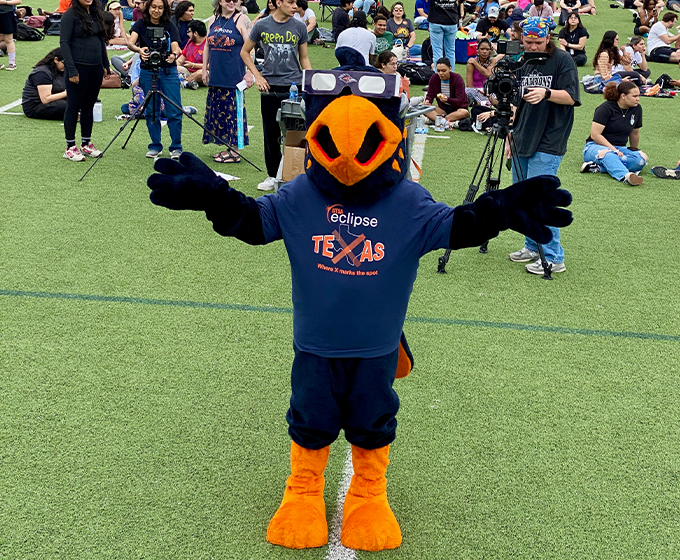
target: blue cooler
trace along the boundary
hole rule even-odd
[[[468,59],[477,55],[477,47],[478,43],[477,39],[456,39],[455,46],[455,61],[459,63],[467,63]]]

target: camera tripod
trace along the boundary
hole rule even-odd
[[[151,70],[152,76],[152,83],[151,90],[145,93],[145,97],[144,101],[135,111],[120,129],[114,136],[98,158],[97,157],[84,174],[78,181],[82,181],[95,165],[103,156],[112,144],[130,123],[134,120],[134,124],[128,136],[121,149],[125,149],[140,120],[141,120],[147,107],[152,104],[153,115],[154,123],[158,113],[156,103],[160,103],[161,99],[179,109],[183,115],[187,117],[196,124],[214,139],[219,144],[225,145],[230,152],[236,152],[236,149],[222,138],[208,130],[191,115],[173,101],[164,93],[158,87],[158,72],[159,68],[156,67]],[[242,155],[238,155],[257,170],[263,172],[260,168]]]
[[[511,163],[517,170],[517,176],[519,181],[524,179],[522,170],[519,164],[519,158],[514,140],[510,134],[510,120],[512,116],[512,111],[509,103],[499,103],[496,109],[497,122],[493,125],[478,165],[463,203],[468,205],[474,201],[479,190],[481,180],[486,177],[485,192],[499,189],[503,167],[503,160],[505,148],[505,140],[509,143],[511,158],[507,160],[507,169],[511,170]],[[547,261],[541,244],[537,244],[539,255],[544,271],[543,279],[552,280],[551,272],[552,264]],[[437,273],[446,274],[446,265],[450,259],[451,249],[447,249],[443,256],[439,256]],[[488,253],[488,240],[480,247],[479,252],[484,254]]]

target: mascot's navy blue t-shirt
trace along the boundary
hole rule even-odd
[[[437,203],[423,187],[409,180],[402,180],[389,195],[373,205],[360,207],[329,203],[309,181],[306,175],[300,175],[273,194],[257,198],[267,243],[284,238],[291,265],[294,318],[294,343],[300,350],[326,357],[380,357],[397,349],[420,257],[435,249],[447,248],[452,224],[453,209],[443,203]]]

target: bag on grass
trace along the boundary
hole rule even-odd
[[[46,16],[29,16],[24,18],[24,23],[30,27],[35,28],[43,28],[43,24],[46,19]]]
[[[429,66],[422,63],[408,62],[399,62],[397,70],[402,76],[409,78],[411,84],[416,85],[427,85],[431,76],[435,73]]]
[[[110,74],[104,74],[102,81],[101,88],[108,89],[122,88],[122,83],[120,75],[114,72]]]
[[[14,35],[16,40],[31,41],[39,41],[45,38],[45,34],[41,31],[37,29],[31,27],[22,22],[17,22],[17,29]]]
[[[60,26],[62,14],[53,14],[46,19],[43,24],[43,27],[47,36],[60,36]]]

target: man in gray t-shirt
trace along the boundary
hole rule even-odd
[[[259,190],[270,190],[274,188],[279,165],[281,160],[280,139],[280,127],[276,120],[276,114],[281,105],[281,100],[287,98],[291,84],[295,82],[299,90],[302,79],[302,69],[311,69],[307,48],[308,34],[305,24],[293,18],[296,11],[296,0],[276,0],[276,10],[268,17],[261,19],[254,25],[249,37],[245,42],[241,52],[241,56],[246,66],[254,75],[256,84],[261,94],[261,109],[263,124],[265,161],[269,177],[257,186]],[[265,57],[261,74],[253,62],[251,53],[257,42],[262,44]]]

